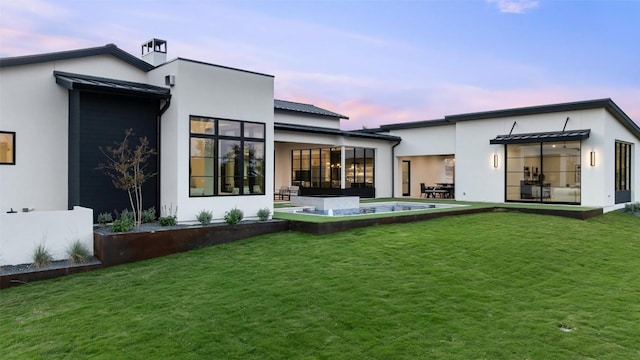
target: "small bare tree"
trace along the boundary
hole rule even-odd
[[[135,135],[132,129],[126,129],[124,138],[122,142],[116,143],[115,147],[109,146],[105,148],[100,147],[101,152],[107,157],[107,163],[101,163],[98,168],[103,170],[105,174],[111,178],[113,184],[117,189],[121,189],[127,191],[132,209],[136,226],[140,226],[142,221],[143,203],[142,185],[149,179],[158,173],[147,173],[147,162],[151,156],[156,154],[156,150],[150,147],[147,137],[140,137],[138,145],[132,150],[129,146],[129,138]]]

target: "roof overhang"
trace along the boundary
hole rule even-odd
[[[286,131],[310,133],[321,135],[334,135],[346,137],[355,137],[391,141],[400,141],[402,138],[395,136],[375,133],[356,131],[345,131],[337,129],[309,126],[280,123],[275,123],[273,128],[277,131]]]
[[[294,113],[299,113],[316,116],[319,116],[336,119],[336,120],[343,119],[350,119],[346,116],[321,108],[315,106],[310,104],[299,103],[290,101],[274,99],[274,110],[279,111]]]
[[[490,140],[490,144],[511,144],[534,143],[549,142],[572,141],[583,140],[589,138],[591,129],[583,129],[581,130],[573,130],[563,131],[547,132],[531,133],[515,134],[499,135],[495,138]]]
[[[46,62],[60,61],[100,55],[111,55],[134,66],[139,69],[146,72],[154,68],[154,66],[120,49],[115,44],[108,44],[104,46],[91,48],[41,54],[4,58],[0,58],[0,67],[18,66]]]
[[[81,90],[131,96],[161,99],[167,99],[171,98],[170,89],[146,84],[84,75],[54,71],[54,75],[56,79],[57,84],[69,90]]]

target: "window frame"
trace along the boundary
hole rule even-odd
[[[16,165],[16,132],[8,131],[0,131],[0,134],[8,135],[11,137],[10,146],[11,146],[10,151],[12,156],[11,157],[10,161],[0,161],[0,165]]]
[[[189,198],[215,197],[261,195],[265,195],[265,182],[264,166],[266,162],[266,124],[259,122],[230,119],[196,115],[189,115],[189,182]],[[237,165],[234,164],[234,168],[240,169],[239,175],[234,172],[233,177],[240,177],[242,182],[249,181],[248,177],[244,177],[245,167],[245,163],[250,161],[245,155],[245,143],[262,143],[262,172],[261,176],[257,176],[252,180],[259,179],[259,183],[255,183],[253,189],[249,189],[249,193],[245,193],[245,186],[240,186],[237,193],[233,192],[230,193],[221,191],[220,173],[221,159],[223,155],[220,151],[220,147],[224,140],[231,141],[237,141],[240,146],[239,153],[241,156]],[[193,177],[192,174],[192,152],[191,145],[192,139],[205,139],[212,140],[214,144],[213,158],[206,159],[213,162],[213,179],[212,184],[213,188],[210,195],[194,195],[191,186]],[[209,134],[192,132],[191,120],[208,119],[214,123],[214,132]],[[238,124],[239,133],[230,134],[220,134],[220,122],[229,125],[234,123]],[[245,124],[250,124],[254,134],[262,135],[262,137],[245,137]],[[262,131],[255,131],[255,126],[262,126]],[[261,192],[253,192],[258,185]]]
[[[615,186],[615,191],[631,191],[632,159],[632,144],[627,142],[616,140],[615,143],[615,176],[614,180]]]

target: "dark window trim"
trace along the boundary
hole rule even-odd
[[[290,181],[292,185],[300,185],[307,181],[310,183],[312,182],[311,178],[302,180],[296,177],[296,171],[307,171],[311,172],[311,165],[307,168],[295,168],[294,154],[299,155],[302,162],[302,156],[305,151],[309,158],[311,164],[312,155],[314,150],[320,151],[320,164],[325,163],[327,159],[331,165],[331,154],[335,151],[339,151],[342,155],[342,147],[314,147],[312,148],[304,148],[292,149],[290,155],[291,160],[290,173]],[[350,169],[346,167],[346,159],[363,159],[362,168],[363,176],[363,180],[362,184],[366,184],[369,178],[366,173],[368,169],[366,162],[367,159],[371,159],[373,168],[371,172],[371,187],[375,189],[376,177],[376,148],[353,146],[344,146],[345,163],[340,162],[341,168],[344,166],[347,177]],[[321,186],[312,188],[341,188],[341,177],[336,179],[333,178],[333,172],[329,173],[329,187],[322,186],[321,180]],[[329,149],[329,159],[322,158],[322,150]],[[320,179],[324,179],[324,167],[320,165]],[[354,181],[356,172],[355,163],[352,163],[352,169],[354,176]],[[362,157],[358,158],[356,156],[357,150],[362,150]],[[333,186],[334,180],[340,183],[340,186]],[[352,157],[348,156],[350,151]],[[352,183],[360,184],[361,183],[353,182]]]
[[[191,181],[191,138],[213,139],[215,144],[213,162],[214,160],[213,187],[213,195],[192,195],[189,187],[189,198],[225,197],[236,196],[264,196],[266,193],[265,185],[266,185],[265,169],[263,167],[262,182],[261,187],[262,193],[252,193],[244,194],[244,187],[241,186],[239,194],[220,194],[219,189],[219,162],[220,156],[219,152],[220,140],[234,140],[240,142],[242,156],[240,160],[240,169],[244,169],[245,160],[244,155],[245,148],[244,147],[245,142],[260,142],[264,144],[263,162],[266,167],[266,124],[261,122],[231,119],[225,118],[191,114],[189,117],[189,163],[188,184],[190,187]],[[191,133],[191,118],[204,118],[214,120],[215,134]],[[219,120],[226,121],[240,122],[240,136],[220,135],[219,128]],[[244,137],[244,123],[257,124],[263,126],[263,138],[249,137]]]
[[[16,132],[6,131],[0,131],[0,134],[7,134],[11,135],[12,141],[11,140],[12,157],[11,162],[0,162],[0,165],[16,165]]]
[[[540,161],[540,167],[539,171],[541,175],[545,173],[544,164],[544,152],[543,154],[544,145],[549,142],[541,142],[517,143],[504,143],[504,150],[505,158],[504,162],[505,166],[504,175],[504,202],[522,202],[522,199],[511,200],[507,199],[508,189],[508,166],[507,166],[509,157],[508,152],[508,145],[533,144],[539,144],[539,150],[538,154]],[[580,193],[580,199],[576,202],[569,202],[545,201],[544,197],[541,196],[539,201],[527,201],[524,203],[541,204],[556,204],[579,205],[582,203],[582,193]],[[538,184],[541,194],[542,194],[544,186],[542,181],[539,186]],[[582,150],[583,146],[581,139],[579,142],[580,146],[580,154],[582,154]],[[582,159],[580,165],[582,168]]]
[[[633,158],[633,144],[624,141],[616,140],[614,144],[614,181],[615,203],[617,204],[630,202],[632,193],[631,183],[633,174]]]

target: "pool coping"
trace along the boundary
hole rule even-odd
[[[501,211],[507,211],[558,216],[583,220],[603,214],[603,209],[599,208],[582,211],[555,209],[540,209],[521,207],[511,207],[491,206],[493,207],[470,208],[433,212],[424,212],[409,214],[404,212],[397,216],[376,217],[368,218],[350,218],[346,221],[344,216],[339,220],[327,222],[312,222],[293,219],[288,219],[289,223],[289,230],[303,232],[316,235],[322,235],[345,231],[352,229],[383,224],[406,223],[434,219],[442,217],[463,215]]]

